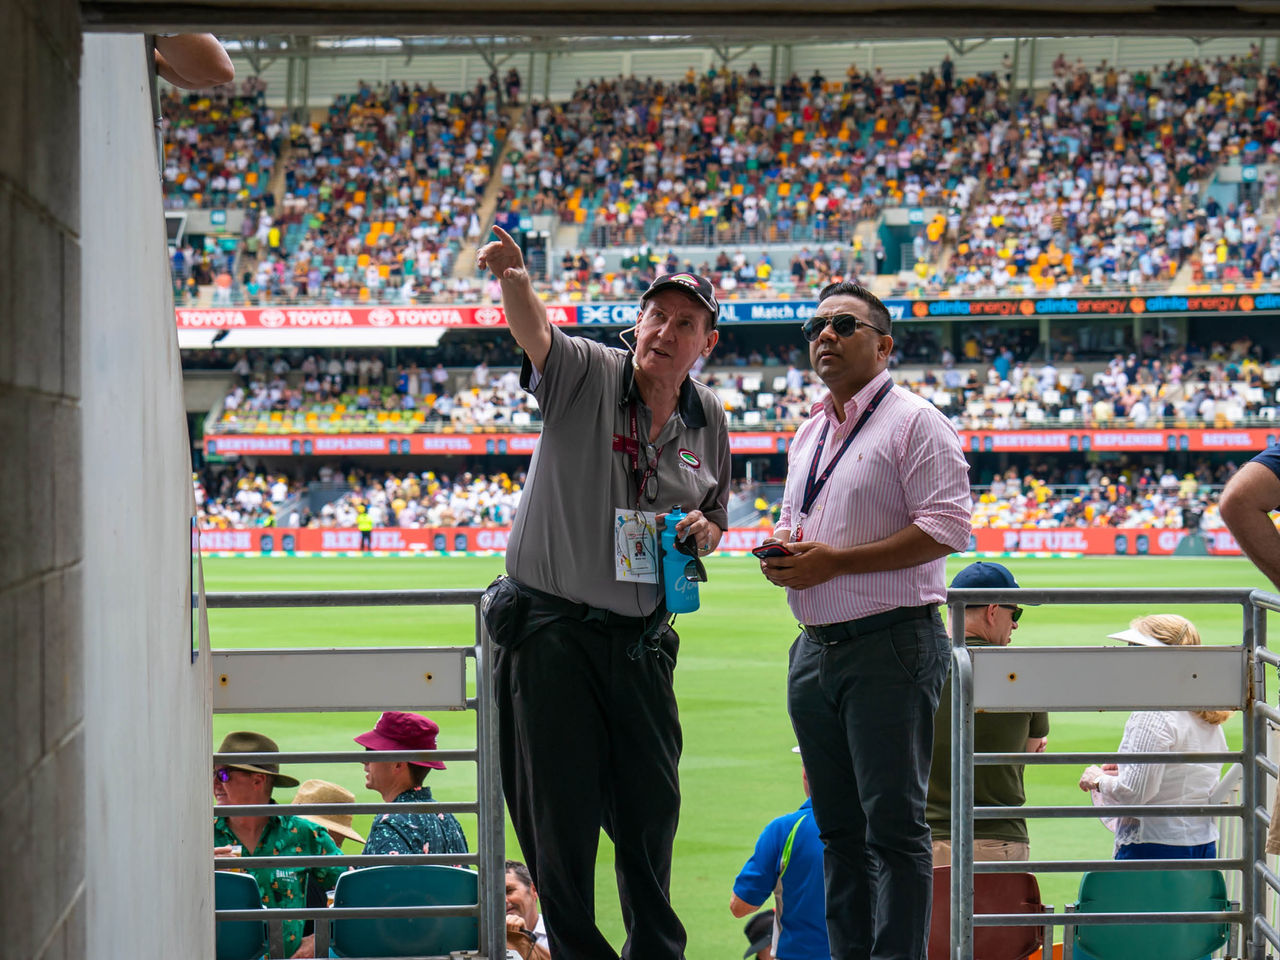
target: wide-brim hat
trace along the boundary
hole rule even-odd
[[[433,750],[437,748],[438,724],[426,717],[415,713],[388,711],[381,715],[373,730],[355,737],[355,742],[371,750],[389,751]],[[446,769],[443,761],[427,761],[409,761],[414,765],[435,769]]]
[[[241,731],[227,734],[216,753],[275,753],[280,751],[277,743],[269,737],[255,732]],[[259,765],[227,763],[221,765],[233,769],[273,776],[276,786],[296,787],[300,784],[296,778],[280,773],[278,764],[264,763]]]
[[[1164,642],[1158,639],[1133,628],[1106,635],[1110,639],[1121,641],[1132,645],[1151,646],[1168,646]]]
[[[338,804],[355,802],[355,795],[344,787],[330,782],[316,779],[309,779],[301,784],[291,804]],[[365,839],[351,827],[352,815],[348,814],[334,813],[325,815],[296,815],[303,819],[325,828],[331,834],[337,834],[363,844]]]

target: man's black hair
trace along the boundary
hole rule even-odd
[[[515,874],[520,881],[527,887],[532,888],[533,884],[531,875],[526,865],[522,862],[514,860],[507,860],[505,863],[505,872]]]
[[[828,285],[819,293],[818,302],[820,303],[833,296],[850,296],[865,302],[870,308],[870,321],[886,334],[892,335],[892,319],[887,308],[879,298],[867,288],[855,281],[841,280]]]
[[[429,772],[430,768],[416,764],[410,763],[408,767],[409,774],[415,787],[421,787],[426,777]]]

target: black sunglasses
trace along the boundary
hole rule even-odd
[[[1001,607],[1010,611],[1011,613],[1011,618],[1014,623],[1018,622],[1023,613],[1023,608],[1012,605],[1003,605],[1002,603]]]
[[[802,325],[802,334],[809,343],[817,340],[829,322],[838,336],[845,338],[852,336],[859,327],[868,327],[881,336],[888,335],[873,325],[851,314],[839,314],[832,316],[814,316],[805,321]]]
[[[677,551],[692,558],[685,566],[684,574],[686,579],[691,582],[707,582],[707,574],[705,566],[699,554],[698,547],[693,537],[689,536],[683,539],[677,539],[675,543]]]
[[[231,776],[231,768],[223,767],[214,770],[213,773],[214,778],[220,782],[225,783],[229,781]]]

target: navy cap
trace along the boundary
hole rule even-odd
[[[979,561],[971,564],[957,573],[950,584],[951,589],[983,588],[1020,588],[1009,569],[999,563]]]

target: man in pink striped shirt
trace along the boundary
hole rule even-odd
[[[788,603],[803,627],[789,654],[788,706],[812,789],[813,809],[824,843],[827,920],[833,960],[923,960],[931,912],[932,858],[925,806],[933,736],[933,719],[949,664],[949,642],[937,608],[945,599],[945,557],[969,544],[971,505],[967,465],[955,428],[930,403],[894,385],[886,367],[893,348],[889,312],[869,290],[849,281],[823,289],[814,316],[804,324],[812,365],[830,391],[798,432],[789,452],[789,469],[780,519],[772,541],[784,545],[789,555],[761,560],[768,580],[787,589]]]

